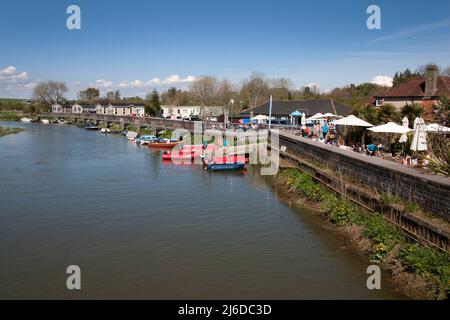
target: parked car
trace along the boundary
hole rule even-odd
[[[288,126],[292,124],[287,120],[281,120],[275,119],[271,121],[271,124],[273,125],[277,125]]]

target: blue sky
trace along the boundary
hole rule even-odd
[[[392,76],[396,71],[430,62],[434,62],[444,66],[450,65],[450,2],[446,0],[408,1],[363,1],[349,0],[345,1],[239,0],[108,1],[94,0],[85,1],[43,0],[39,1],[1,0],[0,8],[0,97],[29,97],[35,83],[45,80],[58,80],[66,82],[70,88],[69,97],[73,98],[78,90],[95,84],[103,91],[117,89],[127,95],[143,95],[154,88],[162,90],[171,85],[185,88],[193,78],[205,75],[214,75],[238,83],[253,71],[263,72],[267,77],[289,77],[297,88],[317,82],[323,92],[345,84],[370,81],[377,76]],[[81,30],[67,30],[66,25],[66,9],[71,3],[81,7]],[[366,27],[367,7],[372,4],[380,5],[382,30],[370,30]]]

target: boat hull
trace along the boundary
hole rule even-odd
[[[148,147],[159,148],[163,148],[165,149],[172,148],[179,144],[179,142],[170,142],[166,143],[154,142],[155,143],[150,143],[149,142]]]
[[[207,170],[212,171],[224,171],[239,170],[244,168],[244,163],[225,163],[223,164],[213,164],[207,165]]]

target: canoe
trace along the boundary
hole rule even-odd
[[[162,158],[164,160],[188,160],[193,159],[196,155],[196,153],[192,152],[185,153],[181,152],[180,152],[177,154],[173,154],[170,152],[165,152],[167,153],[163,153]]]
[[[227,163],[221,164],[214,164],[216,163],[207,165],[207,170],[214,171],[236,170],[240,170],[240,169],[244,168],[244,163],[235,163],[225,164]]]
[[[248,162],[248,158],[244,157],[246,156],[238,155],[232,155],[234,156],[216,157],[213,159],[213,163],[217,164],[221,164],[246,163]]]
[[[150,142],[149,144],[148,142],[148,147],[163,148],[172,148],[179,144],[181,142]]]

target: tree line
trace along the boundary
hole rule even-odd
[[[270,95],[276,100],[332,99],[346,104],[357,110],[372,104],[374,96],[384,95],[390,88],[372,83],[352,84],[336,88],[323,94],[315,84],[296,89],[289,78],[267,78],[263,73],[253,72],[250,76],[244,79],[238,84],[234,84],[226,78],[221,79],[214,76],[207,75],[199,77],[186,88],[182,89],[172,87],[160,92],[153,90],[144,97],[122,97],[120,90],[108,91],[102,97],[98,88],[90,87],[78,92],[78,101],[89,103],[141,103],[146,105],[146,113],[153,115],[159,114],[161,105],[170,105],[179,106],[183,105],[212,106],[227,106],[234,114],[268,101]],[[68,89],[64,82],[53,81],[41,82],[33,88],[33,105],[40,108],[55,103],[70,103],[65,96]],[[424,76],[427,64],[419,67],[415,71],[407,70],[396,72],[393,78],[393,85],[397,86],[413,77]],[[450,76],[450,66],[446,68],[438,68],[441,76]]]

